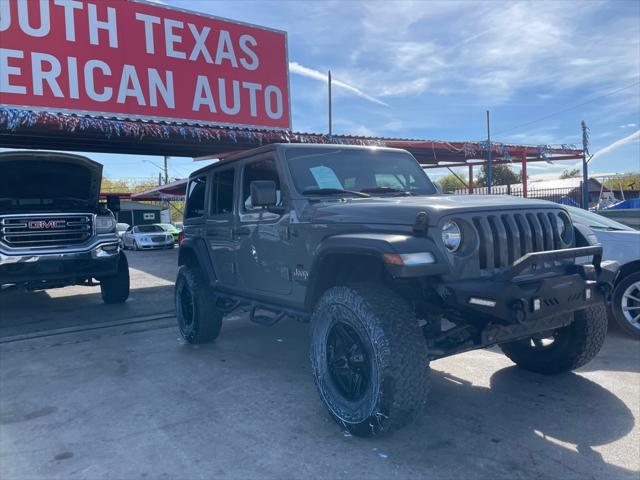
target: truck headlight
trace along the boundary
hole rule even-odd
[[[462,233],[460,228],[455,221],[448,221],[442,228],[442,239],[444,244],[448,251],[453,252],[459,249],[462,241]]]
[[[109,233],[115,231],[116,225],[116,220],[111,216],[106,216],[96,216],[96,229],[97,233]]]

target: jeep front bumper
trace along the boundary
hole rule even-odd
[[[546,318],[576,311],[608,301],[614,279],[618,266],[617,262],[602,262],[602,247],[597,246],[575,248],[532,253],[523,256],[509,268],[493,276],[440,284],[435,288],[448,306],[458,310],[488,316],[504,324],[523,324]],[[592,263],[579,265],[566,262],[579,257],[593,257]]]
[[[117,242],[111,242],[99,243],[86,250],[60,253],[40,253],[36,251],[29,253],[22,251],[18,254],[8,254],[0,251],[0,285],[15,284],[43,284],[42,288],[47,288],[43,282],[63,280],[74,281],[80,281],[87,278],[109,276],[117,273],[118,264],[119,246]]]

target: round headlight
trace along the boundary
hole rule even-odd
[[[566,230],[566,225],[565,221],[562,217],[561,215],[557,215],[556,218],[557,226],[560,237],[564,237]]]
[[[559,235],[562,241],[567,244],[572,244],[574,239],[574,235],[572,223],[570,217],[566,213],[562,212],[557,215],[556,218],[557,226]]]
[[[442,228],[442,239],[445,246],[450,252],[454,252],[459,249],[462,241],[462,235],[461,230],[457,224],[457,223],[453,221],[448,221]]]

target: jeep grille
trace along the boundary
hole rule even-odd
[[[81,244],[91,237],[93,233],[93,216],[88,214],[74,215],[16,216],[0,218],[0,242],[11,248],[28,248],[64,246]]]
[[[479,241],[479,257],[480,269],[490,271],[511,266],[518,259],[527,253],[560,249],[570,246],[561,239],[556,219],[557,211],[532,211],[520,213],[510,213],[473,217],[473,223],[478,233]]]

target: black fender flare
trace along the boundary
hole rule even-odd
[[[190,238],[186,237],[182,242],[179,248],[178,259],[178,265],[180,266],[187,263],[187,258],[192,255],[196,258],[197,264],[203,271],[207,278],[208,283],[212,286],[215,286],[217,282],[217,276],[211,256],[204,239],[200,238]]]
[[[420,236],[384,233],[352,233],[350,234],[339,234],[325,238],[317,247],[313,255],[313,260],[310,271],[305,303],[306,308],[311,308],[309,299],[313,298],[322,267],[323,260],[333,254],[347,254],[369,256],[379,260],[383,264],[390,275],[395,278],[410,278],[424,276],[445,274],[449,272],[448,264],[442,257],[434,242],[429,238]],[[433,264],[412,266],[392,265],[384,261],[384,254],[421,253],[430,251],[436,260]]]

